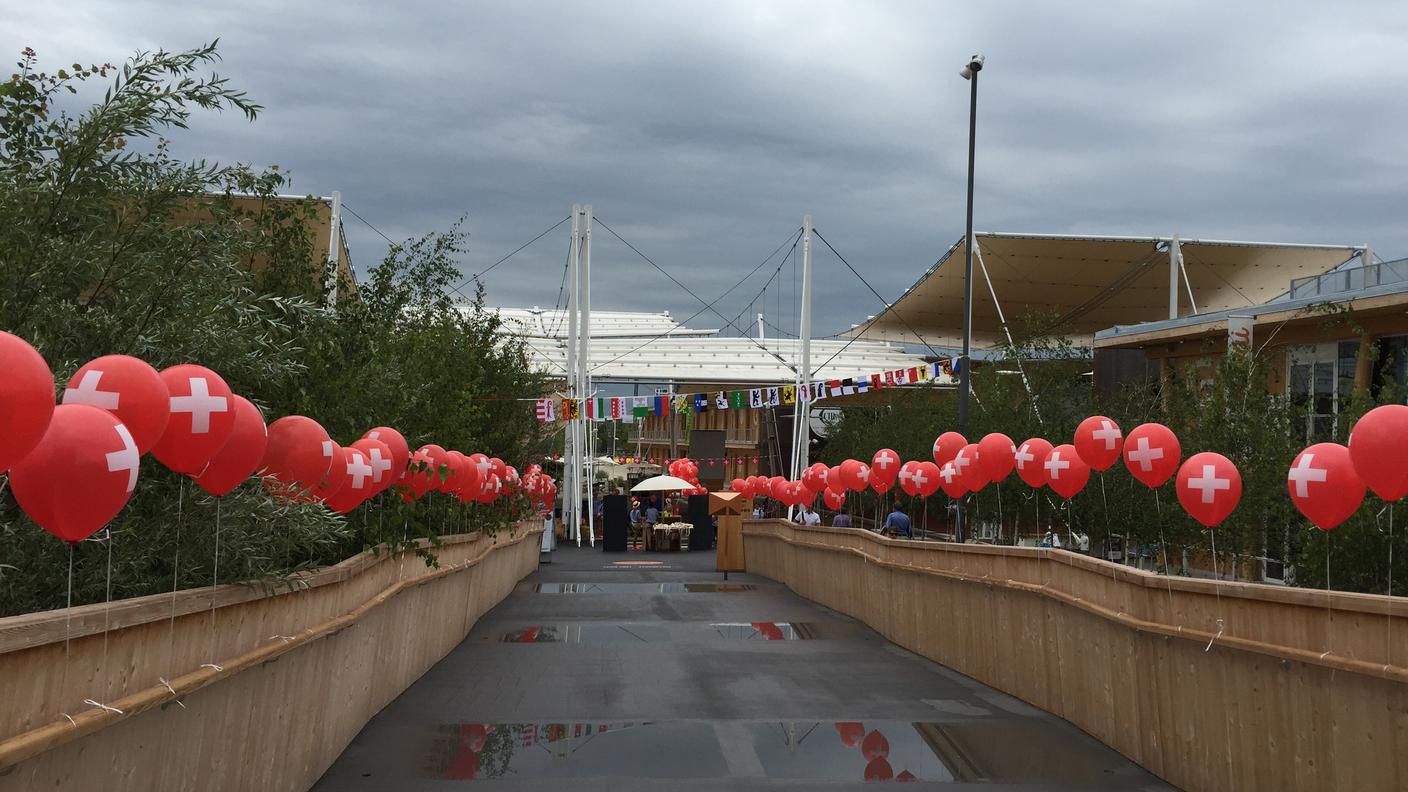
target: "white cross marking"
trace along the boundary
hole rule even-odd
[[[380,438],[380,431],[374,430],[367,433],[366,438],[376,440]]]
[[[923,474],[921,469],[914,469],[911,476],[911,479],[917,489],[922,490],[928,479]]]
[[[322,456],[330,458],[332,457],[335,444],[329,439],[322,442]]]
[[[870,468],[862,463],[857,476],[862,483],[868,484],[870,475]]]
[[[1059,450],[1052,452],[1050,456],[1046,461],[1044,465],[1050,479],[1059,479],[1060,471],[1071,467],[1072,462],[1061,459]]]
[[[493,467],[492,463],[487,458],[476,465],[481,479],[487,482],[489,473],[492,471]]]
[[[1129,459],[1137,463],[1143,472],[1151,472],[1153,468],[1153,461],[1164,458],[1165,454],[1164,449],[1151,446],[1146,436],[1140,436],[1137,441],[1137,449],[1127,453]]]
[[[1220,490],[1231,490],[1231,484],[1230,479],[1216,477],[1216,465],[1204,464],[1201,477],[1189,479],[1187,483],[1188,488],[1202,490],[1201,503],[1209,504],[1214,502],[1216,492]]]
[[[874,466],[879,468],[884,472],[896,461],[895,457],[886,451],[882,451],[874,460]]]
[[[208,433],[210,429],[210,414],[215,413],[227,412],[229,408],[227,399],[222,396],[210,396],[208,382],[204,377],[189,377],[190,396],[170,397],[170,408],[173,413],[182,412],[191,414],[192,434]]]
[[[349,460],[347,464],[347,474],[352,477],[352,489],[363,489],[367,477],[373,475],[373,469],[367,463],[362,453],[354,450],[349,455]]]
[[[1018,470],[1024,470],[1026,462],[1034,460],[1034,455],[1027,450],[1030,448],[1030,443],[1024,443],[1019,450],[1014,451],[1014,456]]]
[[[1114,450],[1116,443],[1121,437],[1120,430],[1114,426],[1112,422],[1108,420],[1102,420],[1102,428],[1092,432],[1092,438],[1099,440],[1104,440],[1106,450]]]
[[[104,391],[98,390],[99,381],[105,372],[98,370],[92,370],[85,372],[79,383],[77,388],[65,388],[62,404],[86,404],[106,410],[116,410],[119,406],[120,393],[114,391]]]
[[[958,472],[952,463],[946,463],[940,471],[940,475],[946,484],[952,484],[954,479],[958,474]]]
[[[123,443],[123,449],[105,454],[108,472],[115,472],[124,471],[128,473],[128,481],[126,490],[129,494],[134,490],[137,481],[139,457],[133,438],[125,425],[119,423],[114,427]]]
[[[1303,498],[1308,497],[1309,493],[1308,483],[1313,482],[1327,482],[1328,470],[1321,468],[1315,468],[1311,466],[1315,453],[1307,452],[1302,455],[1296,466],[1290,469],[1287,480],[1296,484],[1296,496]]]
[[[915,469],[910,467],[902,467],[898,475],[898,477],[901,483],[912,480],[916,474]]]
[[[379,484],[382,479],[382,474],[390,469],[392,465],[392,460],[382,458],[380,449],[374,447],[369,451],[370,459],[370,465],[372,469],[373,481]]]
[[[962,474],[962,468],[970,464],[973,461],[965,457],[963,451],[959,451],[951,462],[956,472],[960,475]]]

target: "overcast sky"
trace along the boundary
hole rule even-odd
[[[968,85],[956,72],[975,51],[987,56],[979,100],[976,206],[977,230],[1130,234],[1373,245],[1382,258],[1408,256],[1408,3],[1030,2],[514,2],[239,2],[208,10],[187,2],[66,0],[7,8],[4,40],[12,51],[33,45],[45,66],[121,60],[140,48],[183,49],[219,36],[225,74],[267,109],[253,125],[232,114],[202,116],[175,140],[180,154],[284,167],[294,175],[293,192],[327,194],[339,189],[346,204],[393,239],[444,228],[465,214],[473,245],[461,267],[475,273],[567,215],[572,202],[593,202],[597,216],[708,301],[760,263],[810,212],[817,227],[886,298],[893,299],[963,234]],[[597,309],[668,310],[681,319],[701,305],[600,228],[593,236],[593,301]],[[490,305],[553,306],[568,245],[565,225],[485,277]],[[877,311],[881,303],[825,249],[816,255],[818,333],[834,332]],[[386,241],[351,216],[344,219],[359,272],[384,255]],[[769,321],[796,331],[791,265],[765,297]],[[758,293],[771,265],[717,306],[731,319]],[[717,328],[723,321],[707,311],[690,324]]]

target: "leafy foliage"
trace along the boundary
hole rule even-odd
[[[414,448],[423,441],[520,460],[535,439],[536,424],[518,399],[536,396],[543,387],[518,344],[503,337],[497,315],[483,311],[482,293],[463,305],[446,297],[467,239],[458,227],[395,245],[353,298],[330,304],[310,227],[321,201],[280,198],[290,178],[278,169],[177,161],[165,137],[184,129],[195,110],[233,109],[252,122],[262,109],[218,75],[201,73],[217,60],[215,43],[184,52],[140,52],[125,63],[40,72],[34,51],[24,49],[15,72],[0,88],[0,327],[31,341],[47,359],[61,387],[81,364],[103,354],[130,353],[159,368],[187,361],[209,366],[264,411],[266,420],[301,413],[321,422],[338,441],[350,443],[375,424],[397,426]],[[407,504],[394,492],[383,493],[345,519],[316,504],[291,504],[272,498],[253,480],[219,501],[150,459],[144,459],[134,499],[110,527],[74,549],[74,603],[133,596],[209,584],[216,579],[215,526],[220,526],[219,580],[275,582],[290,571],[335,561],[368,547],[472,529],[493,530],[520,516],[526,503],[516,496],[490,506],[468,506],[441,494]],[[0,478],[0,615],[64,606],[69,549],[25,518]],[[103,79],[109,83],[86,109],[81,101]]]

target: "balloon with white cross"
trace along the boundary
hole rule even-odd
[[[306,499],[308,492],[320,484],[331,466],[334,444],[325,429],[310,417],[294,415],[280,418],[268,425],[268,438],[265,452],[259,466],[266,478],[266,486],[277,494],[297,500]]]
[[[1123,444],[1123,458],[1126,469],[1140,482],[1151,488],[1160,487],[1178,471],[1181,455],[1181,444],[1172,430],[1160,423],[1145,423],[1136,427],[1126,437]]]
[[[1120,459],[1123,441],[1122,433],[1117,423],[1104,416],[1092,416],[1079,423],[1074,435],[1074,446],[1077,453],[1091,468],[1097,471],[1104,471]]]
[[[145,361],[126,355],[108,355],[90,361],[82,366],[69,381],[61,398],[62,404],[87,404],[111,412],[131,433],[141,455],[149,452],[162,437],[169,421],[171,409],[171,395],[160,374]]]
[[[33,449],[44,435],[55,409],[53,375],[42,356],[26,340],[0,330],[0,369],[4,374],[0,379],[0,474],[9,469]]]
[[[370,491],[367,497],[372,497],[391,487],[399,476],[395,471],[394,452],[386,442],[365,436],[356,441],[349,446],[362,452],[372,472]]]
[[[250,477],[258,467],[267,449],[268,432],[262,415],[256,406],[237,394],[234,398],[235,412],[235,422],[230,436],[222,447],[199,474],[194,477],[194,481],[211,495],[221,496],[229,493]]]
[[[1079,493],[1089,481],[1091,469],[1070,443],[1054,447],[1047,455],[1042,464],[1048,486],[1064,499],[1069,500]]]
[[[837,511],[844,507],[846,500],[846,495],[844,491],[840,492],[828,488],[823,491],[823,498],[826,505],[830,510]]]
[[[196,474],[204,467],[226,441],[233,429],[234,419],[233,393],[221,377],[206,367],[189,364],[182,364],[162,370],[160,375],[169,392],[170,417],[163,433],[151,451],[152,455],[173,471],[188,474]]]
[[[1321,443],[1310,446],[1297,455],[1288,472],[1287,486],[1291,499],[1298,510],[1320,529],[1327,531],[1336,527],[1352,516],[1362,503],[1367,491],[1365,484],[1356,471],[1348,448],[1334,443]]]
[[[828,466],[823,463],[819,462],[808,467],[803,471],[801,479],[802,483],[813,492],[821,492],[827,488],[827,474],[829,470]]]
[[[951,460],[967,442],[966,438],[958,432],[950,431],[942,434],[934,441],[932,453],[936,468]]]
[[[957,474],[959,482],[971,492],[978,492],[989,482],[981,467],[978,445],[971,443],[964,446],[954,457],[950,462]]]
[[[890,448],[882,448],[873,455],[870,464],[870,471],[871,485],[874,489],[877,481],[891,486],[885,486],[885,492],[896,482],[900,469],[900,456]]]
[[[897,478],[897,482],[901,490],[908,496],[913,497],[919,495],[919,487],[914,478],[919,468],[920,462],[911,460],[903,463],[900,468]]]
[[[938,485],[949,498],[956,499],[960,498],[969,493],[969,488],[965,481],[959,467],[954,464],[959,455],[955,455],[955,459],[944,463],[938,470]]]
[[[41,439],[27,455],[9,470],[9,486],[21,509],[37,524],[60,539],[73,543],[83,540],[110,522],[128,502],[138,479],[139,452],[128,429],[109,412],[89,405],[73,404],[56,407]]]
[[[376,440],[385,444],[391,453],[390,481],[382,481],[383,489],[388,488],[400,481],[406,470],[410,457],[410,450],[407,442],[402,434],[393,428],[384,426],[377,426],[365,433],[361,439]]]
[[[468,457],[456,450],[451,449],[446,452],[445,460],[447,468],[446,473],[437,489],[442,492],[453,494],[459,490],[469,465]]]
[[[419,448],[411,457],[404,480],[403,499],[409,502],[417,500],[429,492],[437,490],[442,479],[442,472],[447,464],[447,453],[440,445],[428,444]]]
[[[921,497],[930,497],[938,491],[941,483],[940,468],[937,464],[927,461],[920,461],[914,475],[914,482]]]
[[[1034,489],[1038,489],[1047,484],[1047,475],[1044,466],[1046,457],[1053,448],[1052,444],[1044,439],[1034,437],[1027,440],[1018,446],[1014,454],[1014,468],[1023,482]]]
[[[1000,482],[1008,476],[1014,468],[1017,449],[1011,438],[1002,433],[991,433],[984,436],[978,443],[978,461],[987,480],[993,482]]]
[[[346,457],[343,453],[343,447],[329,440],[332,444],[332,450],[329,467],[319,484],[312,490],[312,495],[315,500],[326,502],[334,496],[346,482],[348,474]]]
[[[1408,494],[1408,406],[1399,404],[1381,406],[1369,411],[1356,423],[1349,438],[1348,447],[1357,474],[1378,497],[1387,502],[1396,502]]]
[[[1235,510],[1242,493],[1242,482],[1239,471],[1233,463],[1223,455],[1212,452],[1203,452],[1192,456],[1178,469],[1176,489],[1179,502],[1192,517],[1206,527],[1214,527],[1220,524]]]
[[[344,478],[341,485],[332,496],[326,499],[327,506],[334,511],[343,514],[349,513],[368,498],[374,492],[373,471],[366,454],[354,445],[338,449],[343,461]]]

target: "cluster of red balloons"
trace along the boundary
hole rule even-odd
[[[267,426],[257,407],[232,391],[217,372],[186,363],[158,371],[140,359],[112,354],[88,362],[71,377],[57,406],[53,374],[40,354],[24,340],[0,330],[0,423],[0,473],[8,471],[16,501],[37,524],[65,541],[78,542],[105,526],[125,506],[136,486],[140,457],[148,452],[173,471],[189,476],[211,495],[224,496],[256,472],[271,490],[292,500],[322,502],[342,514],[398,483],[410,500],[433,490],[456,494],[463,500],[487,504],[505,492],[521,490],[537,505],[549,504],[557,487],[538,467],[521,483],[515,470],[500,460],[424,446],[412,456],[404,438],[394,429],[378,426],[347,447],[339,446],[315,420],[300,415],[281,418]]]
[[[693,486],[683,491],[685,495],[701,495],[709,493],[707,488],[703,487],[699,480],[699,468],[697,462],[688,458],[682,458],[671,461],[667,467],[669,475],[682,479]]]
[[[889,761],[890,746],[887,738],[878,729],[866,730],[864,724],[859,722],[836,722],[834,725],[843,746],[859,750],[864,761],[863,778],[867,781],[891,781],[912,782],[919,779],[907,770],[895,775]]]

